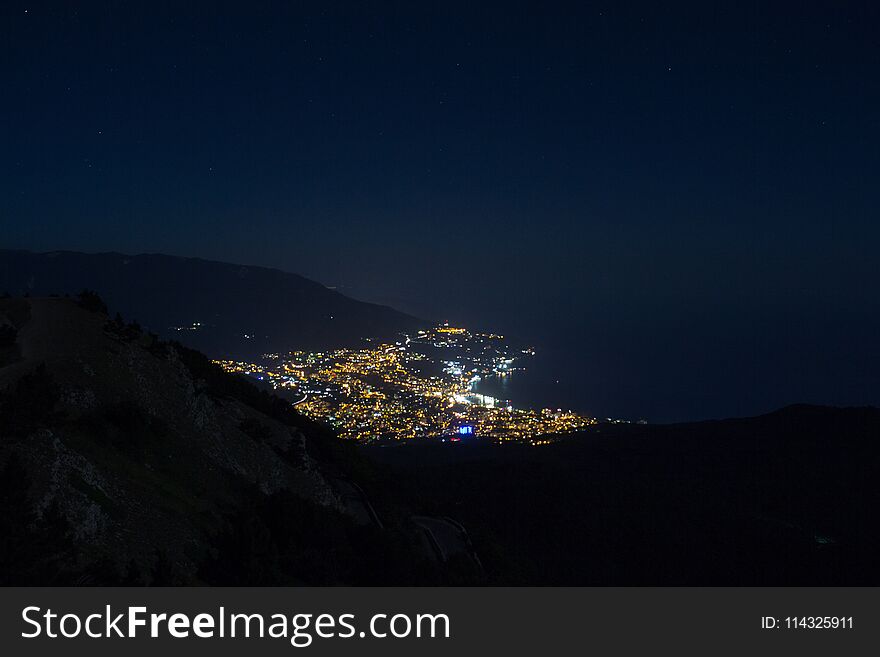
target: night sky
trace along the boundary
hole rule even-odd
[[[7,2],[0,11],[0,247],[166,253],[272,266],[309,276],[359,298],[382,302],[416,314],[514,334],[534,344],[545,358],[535,372],[541,393],[594,413],[665,421],[760,413],[791,402],[880,405],[880,287],[878,201],[880,162],[880,11],[873,2],[665,3],[652,2],[516,3],[80,3]]]

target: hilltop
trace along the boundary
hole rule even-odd
[[[98,291],[113,313],[118,312],[164,338],[173,338],[212,357],[243,358],[270,352],[356,345],[364,338],[388,338],[423,327],[425,322],[387,307],[354,300],[302,276],[274,269],[155,254],[127,255],[116,253],[90,254],[66,251],[44,253],[0,250],[0,292],[16,296],[76,295],[85,288]]]

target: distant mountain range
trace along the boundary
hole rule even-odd
[[[95,291],[105,300],[112,314],[120,312],[127,321],[134,320],[162,337],[175,339],[214,357],[244,357],[299,348],[323,348],[358,344],[364,338],[388,338],[423,327],[428,323],[388,307],[357,301],[302,276],[274,269],[157,254],[127,255],[116,253],[89,254],[65,251],[42,253],[0,249],[0,294],[39,296],[76,294],[86,288]]]

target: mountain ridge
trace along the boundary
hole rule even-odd
[[[114,252],[88,253],[73,251],[52,251],[41,253],[23,250],[0,250],[0,291],[20,296],[76,295],[85,288],[97,291],[112,311],[135,320],[162,337],[174,339],[214,357],[243,358],[270,352],[358,345],[364,338],[391,339],[404,332],[410,332],[425,326],[427,322],[385,306],[353,299],[299,274],[266,267],[155,253],[132,255]]]
[[[406,581],[437,581],[438,571],[425,561],[418,539],[394,511],[381,508],[384,524],[352,478],[353,470],[366,467],[350,445],[338,440],[327,428],[297,413],[291,405],[211,363],[204,355],[105,315],[96,296],[79,298],[0,298],[0,561],[0,583],[49,584],[352,584],[373,576],[368,559],[378,559],[385,550],[396,551],[398,576]]]

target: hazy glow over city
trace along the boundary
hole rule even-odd
[[[322,352],[293,351],[286,354],[267,354],[261,363],[217,361],[227,371],[242,373],[269,382],[275,389],[293,392],[297,409],[312,418],[324,421],[336,428],[342,438],[366,442],[422,438],[456,441],[472,436],[498,441],[524,441],[534,444],[545,444],[550,439],[537,437],[576,431],[595,423],[595,419],[559,409],[517,409],[509,401],[474,392],[474,384],[483,377],[509,375],[535,354],[529,348],[514,348],[501,334],[478,333],[445,324],[392,343],[370,345],[360,349],[339,349]]]

